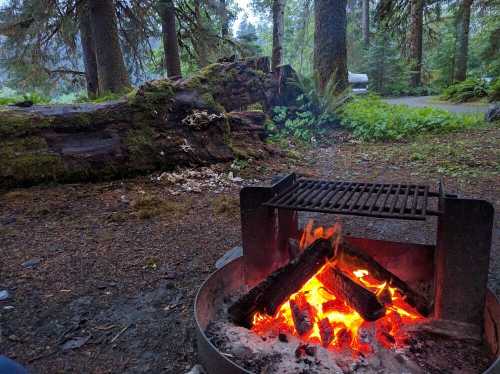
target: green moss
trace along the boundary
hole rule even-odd
[[[131,155],[136,156],[151,152],[153,145],[153,130],[148,126],[144,126],[142,127],[129,130],[125,142]]]
[[[201,96],[204,101],[212,110],[220,112],[224,112],[226,110],[225,109],[222,105],[215,101],[215,100],[212,94],[208,92],[204,93]]]
[[[32,114],[15,112],[11,110],[6,110],[0,109],[0,138],[19,136],[31,133],[36,129],[48,127],[52,125],[51,120],[47,118],[42,118]]]
[[[2,158],[2,161],[0,165],[0,176],[4,178],[12,178],[12,182],[18,184],[22,184],[38,182],[50,180],[56,180],[64,174],[64,165],[62,159],[58,155],[48,154],[33,154],[18,155],[14,158]]]

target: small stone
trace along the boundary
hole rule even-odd
[[[22,265],[23,267],[32,269],[36,267],[40,264],[41,260],[38,258],[34,258],[22,263]]]
[[[1,290],[0,293],[0,301],[2,301],[7,300],[10,296],[9,292],[6,290]]]
[[[278,337],[279,341],[286,343],[288,343],[288,338],[286,334],[284,333],[279,333]]]
[[[192,367],[190,371],[185,374],[205,374],[205,371],[201,365],[198,364],[193,367]]]

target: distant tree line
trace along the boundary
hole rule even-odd
[[[439,81],[443,85],[465,80],[469,72],[495,75],[500,71],[499,43],[499,4],[493,0],[253,0],[252,5],[260,20],[254,25],[244,18],[235,36],[231,31],[239,9],[236,0],[57,0],[48,2],[43,0],[9,0],[0,11],[0,63],[16,87],[35,87],[63,82],[74,83],[85,81],[89,97],[126,91],[130,86],[153,75],[166,73],[170,77],[186,75],[222,57],[234,54],[241,57],[264,53],[271,55],[272,69],[284,63],[290,63],[303,75],[315,77],[320,92],[330,86],[339,92],[347,87],[348,68],[369,73],[373,89],[381,92],[402,90],[406,87],[416,89],[432,81]],[[471,30],[475,42],[470,44]]]

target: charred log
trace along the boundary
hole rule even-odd
[[[317,276],[318,278],[328,291],[336,295],[345,300],[348,305],[355,310],[367,321],[374,321],[384,316],[385,314],[385,308],[377,299],[376,295],[355,282],[336,268],[328,266]]]
[[[295,328],[298,334],[301,336],[308,334],[312,330],[314,321],[314,313],[313,309],[306,299],[304,295],[301,293],[294,298],[290,300],[290,306],[294,323]]]
[[[247,327],[251,327],[252,317],[254,313],[258,311],[273,316],[281,304],[287,300],[291,295],[299,290],[314,274],[318,272],[325,263],[327,258],[333,257],[333,246],[330,240],[322,239],[318,239],[301,253],[301,254],[286,265],[280,268],[273,273],[266,279],[244,295],[229,308],[229,315],[236,324]]]
[[[334,330],[332,325],[328,319],[329,318],[323,318],[323,319],[319,321],[318,325],[320,334],[321,342],[323,347],[327,347],[330,344],[334,337]]]
[[[370,273],[376,278],[381,281],[387,282],[391,286],[399,290],[406,302],[417,310],[421,314],[424,316],[428,316],[430,312],[429,304],[425,298],[411,289],[405,282],[382,266],[370,256],[364,253],[363,251],[344,241],[341,245],[338,255],[340,268],[343,265],[369,269]]]

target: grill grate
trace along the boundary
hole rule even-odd
[[[364,183],[340,181],[327,181],[307,179],[299,179],[286,190],[267,201],[264,205],[269,207],[305,211],[365,216],[384,218],[392,218],[414,220],[424,220],[428,216],[439,215],[439,212],[428,208],[428,200],[432,197],[440,197],[439,193],[429,191],[429,187],[425,185],[372,183]]]

